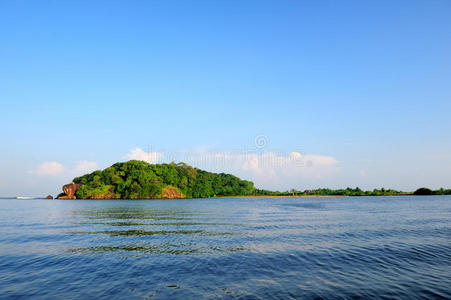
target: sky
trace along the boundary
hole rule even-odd
[[[357,187],[371,189],[384,187],[411,191],[423,185],[432,188],[451,187],[451,0],[303,1],[42,1],[1,0],[0,5],[0,139],[0,196],[36,196],[55,195],[76,176],[107,167],[118,161],[139,159],[154,163],[181,161],[210,171],[231,173],[254,182],[257,187],[274,190]]]

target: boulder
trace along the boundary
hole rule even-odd
[[[71,184],[67,184],[62,187],[64,193],[59,194],[57,198],[58,199],[76,199],[75,193],[81,185],[82,184],[77,184],[73,182],[69,183]]]
[[[77,189],[81,186],[80,184],[76,184],[73,182],[69,183],[71,184],[67,184],[63,186],[63,192],[68,196],[74,196]]]
[[[49,195],[46,197],[44,198],[46,199],[53,199],[53,196]]]

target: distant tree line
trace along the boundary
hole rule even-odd
[[[423,187],[418,189],[414,192],[414,195],[451,195],[451,189],[446,189],[442,188],[438,190],[432,190],[428,188]]]
[[[276,196],[311,196],[315,195],[322,196],[374,196],[395,195],[399,195],[408,194],[408,193],[391,189],[387,189],[383,188],[379,189],[375,189],[371,191],[364,191],[359,188],[360,187],[352,188],[349,187],[345,189],[326,189],[328,188],[313,189],[301,191],[292,189],[292,190],[284,192],[274,191],[261,190],[257,189],[253,192],[257,195]]]

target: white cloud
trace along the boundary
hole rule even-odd
[[[280,154],[273,152],[267,152],[265,153],[247,155],[238,159],[243,159],[241,166],[241,170],[229,170],[237,175],[251,180],[259,187],[269,189],[285,190],[283,189],[300,188],[310,185],[323,185],[323,182],[334,175],[338,169],[338,162],[334,157],[322,155],[306,154],[302,154],[298,152],[292,152],[288,154]]]
[[[273,152],[256,153],[254,152],[244,153],[239,152],[235,153],[207,152],[192,153],[194,152],[185,154],[182,160],[188,163],[197,165],[200,164],[213,169],[231,166],[237,166],[246,171],[251,171],[259,173],[266,169],[282,169],[291,168],[299,170],[311,169],[319,167],[332,166],[336,165],[339,162],[334,158],[330,156],[318,155],[303,155],[298,152],[292,152],[289,154],[280,154]]]
[[[90,173],[98,169],[99,169],[97,162],[89,161],[85,161],[85,160],[83,161],[79,161],[75,167],[74,170],[75,173],[79,174],[83,174]]]
[[[242,169],[246,171],[250,171],[258,173],[261,173],[259,158],[258,156],[254,154],[246,160],[244,162],[242,165]]]
[[[63,165],[57,162],[53,161],[54,162],[45,162],[40,165],[39,165],[37,169],[33,171],[29,171],[29,173],[34,173],[40,175],[46,175],[52,176],[57,175],[63,172]]]
[[[163,156],[163,154],[159,152],[146,152],[140,148],[136,148],[131,150],[124,156],[125,159],[130,160],[140,160],[145,161],[149,163],[156,163],[160,161],[160,160]]]
[[[250,177],[257,184],[263,186],[292,186],[299,185],[301,181],[306,179],[311,180],[321,180],[334,172],[338,163],[336,159],[330,156],[318,155],[304,155],[298,152],[292,152],[286,155],[270,152],[248,155],[237,159],[242,159],[241,170],[244,171],[244,175]]]
[[[55,161],[49,162],[45,162],[39,165],[36,169],[28,171],[28,174],[33,174],[43,176],[53,176],[58,175],[70,178],[76,176],[83,175],[99,169],[98,164],[92,161],[87,161],[79,161],[74,167],[70,168],[66,168],[60,163]]]

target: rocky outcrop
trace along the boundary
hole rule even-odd
[[[63,192],[68,196],[74,196],[77,189],[81,186],[80,184],[76,184],[73,182],[69,183],[71,184],[67,184],[63,186]]]
[[[49,195],[44,198],[46,199],[53,199],[53,196]]]
[[[73,182],[69,183],[71,184],[67,184],[62,187],[64,193],[58,195],[57,199],[76,199],[75,193],[81,185],[82,184],[77,184]]]
[[[170,186],[166,186],[168,187],[164,188],[161,194],[161,198],[166,199],[176,199],[185,198],[185,197],[179,190],[174,187]]]

